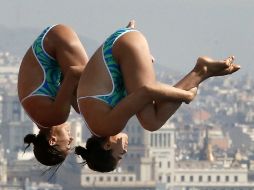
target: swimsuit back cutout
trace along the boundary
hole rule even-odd
[[[103,59],[111,79],[113,88],[111,92],[107,94],[90,96],[79,97],[78,99],[81,99],[89,97],[95,98],[102,101],[106,103],[112,107],[114,107],[126,96],[126,92],[122,75],[119,64],[116,62],[113,56],[112,51],[113,46],[117,39],[128,32],[134,31],[138,31],[130,28],[121,28],[115,32],[108,38],[106,40],[103,45],[102,50]]]
[[[42,84],[27,96],[27,97],[23,98],[21,102],[22,102],[26,99],[33,96],[46,96],[55,99],[56,96],[59,89],[61,76],[61,72],[60,67],[56,60],[48,54],[45,50],[43,46],[43,42],[46,35],[55,25],[54,26],[48,27],[44,30],[34,42],[32,46],[33,53],[38,63],[41,67],[43,71],[43,76],[44,78]]]
[[[101,95],[87,96],[79,97],[78,99],[78,103],[80,99],[89,98],[87,97],[94,98],[100,100],[104,102],[113,108],[114,107],[126,96],[126,92],[122,75],[119,64],[116,62],[113,56],[112,51],[113,46],[116,41],[123,35],[129,32],[136,31],[138,31],[137,30],[129,28],[121,28],[115,32],[108,38],[106,40],[103,45],[102,50],[103,60],[111,79],[113,88],[111,92],[107,94]],[[89,127],[83,115],[81,114],[86,125],[93,135],[98,136],[100,135],[95,134]]]

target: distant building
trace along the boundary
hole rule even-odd
[[[82,121],[77,120],[73,121],[71,119],[70,123],[71,127],[71,135],[73,136],[73,140],[72,144],[76,146],[78,145],[82,145],[83,143],[82,132],[83,130]]]
[[[8,162],[8,174],[7,183],[10,184],[16,184],[22,186],[24,186],[27,180],[36,182],[45,181],[47,180],[45,176],[41,174],[48,168],[46,167],[41,165],[34,159],[30,159],[32,160],[11,160],[9,164]]]
[[[29,182],[27,179],[23,185],[14,182],[11,184],[1,184],[0,182],[0,189],[3,190],[63,190],[63,187],[58,184],[52,184],[45,182],[38,182],[40,183],[33,182]]]
[[[24,190],[63,190],[63,187],[58,184],[52,184],[45,182],[38,182],[40,183],[30,182],[28,179],[25,183],[24,188]]]
[[[7,160],[6,160],[3,146],[2,141],[2,137],[0,134],[0,184],[5,184],[7,181]]]
[[[177,161],[176,165],[174,177],[174,181],[170,189],[184,190],[186,189],[215,190],[213,189],[220,190],[238,190],[240,189],[245,190],[249,190],[254,188],[254,183],[248,181],[248,170],[246,166],[242,166],[238,168],[234,168],[226,167],[225,166],[207,161],[197,161],[191,160],[193,161]]]
[[[2,123],[2,129],[3,135],[4,133],[3,140],[4,148],[10,153],[5,156],[9,159],[16,159],[16,156],[19,150],[24,150],[25,146],[24,142],[24,138],[27,134],[32,133],[33,123],[29,121],[22,122],[14,121],[15,122]]]
[[[225,158],[223,159],[214,157],[211,144],[207,140],[206,151],[204,148],[205,156],[203,161],[195,160],[175,161],[174,125],[168,123],[156,132],[148,132],[143,130],[131,129],[129,127],[135,127],[135,125],[128,126],[128,131],[130,137],[132,131],[136,136],[140,135],[143,140],[139,145],[137,143],[135,146],[131,145],[127,155],[116,171],[106,174],[94,172],[85,167],[82,169],[81,178],[81,186],[87,189],[95,190],[104,189],[136,189],[148,189],[152,188],[164,190],[184,190],[189,189],[212,190],[216,189],[223,190],[249,190],[254,188],[254,182],[249,181],[249,171],[246,164],[241,164],[240,160],[239,152],[236,153],[235,158]],[[138,149],[143,150],[138,154]],[[131,142],[135,142],[134,138]],[[138,134],[139,132],[143,134]]]
[[[196,190],[238,190],[240,189],[245,190],[249,190],[254,188],[254,181],[250,181],[249,174],[248,166],[246,163],[242,164],[241,161],[242,157],[239,150],[235,154],[234,158],[217,158],[214,156],[212,147],[217,145],[210,143],[214,141],[210,141],[211,136],[217,136],[221,137],[221,131],[215,130],[210,131],[208,127],[206,127],[206,134],[204,140],[204,144],[203,148],[200,152],[200,160],[193,160],[177,161],[175,162],[174,179],[170,185],[168,189],[181,190],[189,189]]]
[[[3,111],[2,113],[3,107],[3,97],[0,93],[0,125],[1,125],[3,118]],[[0,130],[1,132],[1,127]]]
[[[9,92],[4,92],[6,93],[2,94],[2,123],[17,122],[22,122],[30,120],[25,112],[23,108],[22,108],[15,89],[15,93],[14,91],[13,93],[11,89]]]
[[[23,187],[20,186],[15,184],[10,184],[2,183],[4,184],[0,183],[0,189],[3,190],[23,190]]]
[[[81,179],[81,186],[85,188],[86,189],[92,189],[96,190],[101,189],[115,189],[122,190],[126,189],[135,190],[144,190],[146,189],[151,190],[155,189],[156,185],[155,182],[147,181],[146,182],[138,181],[136,178],[136,174],[131,172],[126,172],[122,171],[119,169],[113,172],[107,173],[103,173],[93,172],[86,167],[82,170]]]
[[[222,129],[218,127],[213,127],[215,128],[210,129],[208,133],[209,133],[209,143],[213,146],[215,146],[220,149],[226,151],[230,148],[232,143],[230,137],[228,133],[224,134],[223,133]]]

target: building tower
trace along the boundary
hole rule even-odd
[[[205,136],[202,150],[200,152],[200,160],[207,160],[212,162],[216,159],[215,158],[213,154],[212,146],[209,141],[209,126],[207,126],[205,132]]]

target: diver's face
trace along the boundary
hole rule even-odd
[[[70,133],[70,125],[67,123],[66,123],[52,127],[51,138],[52,139],[54,140],[54,144],[52,145],[57,145],[57,147],[56,147],[59,151],[63,152],[67,155],[70,152],[71,148],[71,143],[73,140],[73,138]]]
[[[128,143],[128,138],[127,134],[123,133],[120,133],[114,136],[110,136],[107,143],[106,142],[106,146],[108,146],[108,150],[109,148],[112,152],[112,156],[118,161],[120,161],[123,157],[123,155],[127,153]]]

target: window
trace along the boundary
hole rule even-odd
[[[107,178],[108,183],[109,182],[111,181],[111,177],[109,175]]]
[[[170,147],[171,143],[170,145],[170,141],[171,137],[170,139],[170,134],[168,134],[168,139],[167,137],[168,143],[168,147]]]
[[[128,166],[128,171],[132,172],[133,170],[134,172],[134,167],[132,166]]]
[[[171,164],[170,165],[170,161],[168,161],[168,168],[170,168]]]
[[[12,106],[13,110],[12,108],[13,113],[18,113],[19,115],[20,111],[20,103],[16,101],[14,101],[13,103],[12,101]]]
[[[126,177],[124,175],[122,178],[122,181],[126,181]]]
[[[103,181],[103,177],[99,177],[99,181]]]
[[[114,177],[114,181],[118,181],[118,178],[116,177]]]
[[[220,176],[217,176],[216,179],[217,182],[220,182]]]
[[[162,181],[162,176],[159,176],[159,181]]]
[[[238,176],[234,176],[234,181],[237,182],[238,182]]]
[[[13,102],[12,103],[12,119],[13,121],[17,121],[20,120],[21,114],[21,108],[19,102],[15,101]]]
[[[167,134],[164,134],[163,142],[163,146],[166,147],[167,147]]]
[[[90,178],[88,177],[86,177],[86,181],[89,182],[90,180]]]
[[[229,182],[229,176],[225,176],[225,181],[228,182]]]
[[[133,181],[133,177],[129,177],[129,181]]]
[[[130,144],[135,144],[135,138],[131,138],[130,142],[132,143]]]
[[[150,141],[151,144],[149,145],[154,146],[154,134],[151,134],[151,143]]]
[[[181,176],[181,182],[184,182],[185,180],[185,176]]]
[[[190,182],[193,182],[193,176],[190,176]]]
[[[167,182],[170,182],[171,180],[170,176],[167,176]]]
[[[143,144],[141,142],[141,138],[137,138],[137,143],[138,145]]]
[[[207,181],[210,182],[211,182],[211,176],[208,176]]]
[[[203,181],[203,177],[201,176],[199,176],[199,182],[202,182]]]
[[[154,138],[155,143],[155,147],[157,147],[157,134],[155,134],[155,140]]]
[[[162,163],[160,161],[159,163],[159,168],[163,167],[162,166]]]
[[[158,134],[159,142],[159,147],[162,147],[162,134]]]

